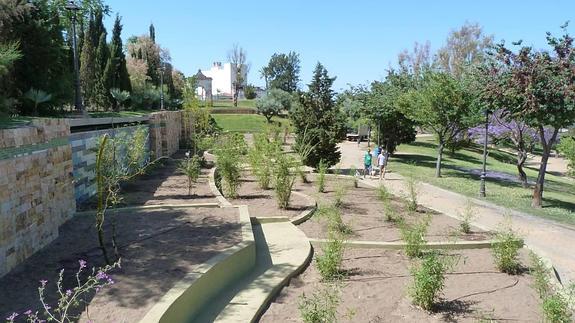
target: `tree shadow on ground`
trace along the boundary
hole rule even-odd
[[[474,305],[478,303],[472,301],[452,300],[441,300],[434,305],[433,311],[437,313],[441,314],[443,321],[448,322],[459,322],[458,317],[464,315],[472,313],[474,311],[470,308]]]

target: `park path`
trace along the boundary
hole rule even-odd
[[[571,282],[575,283],[575,253],[572,249],[575,245],[575,230],[561,224],[525,213],[514,211],[477,199],[470,199],[474,204],[474,208],[477,215],[472,223],[478,227],[489,230],[496,230],[501,222],[505,221],[506,215],[511,215],[512,226],[524,239],[527,246],[542,256],[550,260],[559,274],[564,284]],[[442,189],[426,183],[419,183],[418,188],[418,203],[432,209],[450,216],[458,217],[467,205],[469,198],[460,194]],[[341,160],[337,167],[347,169],[353,166],[360,169],[362,162],[362,156],[367,147],[363,142],[359,147],[356,143],[344,142],[339,145],[342,156]],[[396,173],[388,173],[384,182],[385,186],[393,193],[397,195],[406,195],[406,184],[404,178]],[[362,182],[372,186],[378,186],[381,182],[376,179],[366,179]]]

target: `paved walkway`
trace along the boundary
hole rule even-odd
[[[481,228],[493,230],[497,228],[499,223],[504,222],[506,214],[511,214],[512,225],[524,238],[527,245],[539,254],[551,260],[561,277],[563,283],[575,282],[575,253],[573,249],[575,245],[575,230],[548,220],[503,208],[487,202],[476,199],[471,200],[476,204],[475,209],[477,216],[473,224]],[[457,218],[467,204],[468,197],[424,183],[419,183],[418,188],[418,193],[419,204]],[[362,155],[367,146],[364,142],[360,147],[355,143],[345,142],[339,145],[342,152],[342,159],[338,167],[344,169],[361,165]],[[384,182],[387,188],[396,195],[406,195],[406,186],[403,177],[394,173],[388,173]],[[365,183],[372,186],[377,186],[381,183],[376,179],[365,179]]]

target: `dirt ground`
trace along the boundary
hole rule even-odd
[[[340,284],[341,301],[338,307],[338,316],[341,322],[477,322],[484,321],[542,322],[538,294],[531,287],[533,278],[526,274],[513,276],[498,272],[493,264],[490,251],[484,249],[460,251],[452,251],[460,259],[453,271],[447,275],[445,288],[440,300],[432,312],[427,312],[411,304],[408,294],[408,287],[411,282],[409,260],[399,251],[368,249],[346,249],[342,268],[350,274]],[[284,288],[262,317],[260,322],[301,322],[298,305],[301,295],[305,293],[308,297],[323,287],[314,261],[301,275],[293,279],[288,287]],[[528,258],[523,254],[522,259]]]
[[[238,243],[241,239],[238,210],[234,208],[189,208],[187,209],[134,211],[117,215],[118,231],[118,241],[122,263],[122,268],[110,273],[116,283],[100,292],[91,300],[89,308],[90,317],[98,322],[136,322],[180,279],[196,265],[202,263],[222,250]],[[28,259],[9,274],[0,279],[0,317],[5,317],[14,311],[21,313],[30,308],[39,307],[37,289],[42,278],[48,280],[48,294],[54,295],[57,276],[60,269],[65,268],[67,278],[65,282],[66,288],[74,287],[72,278],[78,268],[78,259],[85,259],[90,267],[99,267],[103,265],[103,257],[98,246],[93,216],[78,216],[69,221],[61,227],[59,237],[49,245]],[[110,226],[106,226],[106,235],[110,241]],[[108,250],[113,256],[113,249],[109,246]],[[55,299],[48,299],[52,305]]]
[[[378,201],[376,190],[364,184],[360,180],[358,189],[353,187],[353,181],[348,178],[336,178],[332,176],[326,177],[326,193],[318,193],[317,188],[316,177],[309,175],[310,184],[302,184],[300,180],[296,186],[297,190],[314,197],[320,205],[333,202],[336,188],[345,187],[342,210],[342,219],[353,231],[348,240],[395,242],[401,240],[399,227],[396,223],[385,221],[382,202]],[[462,234],[460,230],[460,221],[453,218],[419,206],[417,213],[410,215],[401,199],[394,197],[392,204],[397,213],[404,215],[404,219],[409,223],[414,223],[429,215],[431,219],[426,237],[427,241],[480,240],[490,239],[491,234],[473,226],[470,234]],[[327,238],[326,220],[314,215],[310,220],[297,226],[310,238]]]
[[[278,208],[276,197],[273,189],[265,190],[261,189],[254,176],[250,172],[244,171],[242,174],[241,185],[238,192],[239,194],[238,198],[234,199],[227,198],[234,205],[248,205],[249,207],[250,216],[263,217],[282,216],[290,218],[297,217],[301,212],[314,207],[308,201],[300,196],[292,194],[290,198],[290,203],[288,209],[282,209]]]
[[[149,172],[122,186],[120,207],[127,206],[170,204],[216,203],[217,199],[210,189],[208,179],[210,173],[209,169],[203,168],[198,183],[194,184],[192,191],[192,195],[188,195],[188,184],[187,177],[182,173],[178,171],[179,162],[183,157],[183,152],[179,152],[170,159],[165,160],[162,166],[152,167]],[[92,200],[77,207],[81,210],[95,209],[95,201]]]

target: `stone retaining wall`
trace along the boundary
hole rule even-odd
[[[180,147],[180,139],[182,132],[182,111],[163,111],[161,112],[152,113],[149,120],[150,130],[150,147],[152,160],[165,156],[172,156]]]
[[[70,133],[68,121],[60,119],[36,119],[30,125],[14,129],[0,129],[0,277],[5,274],[32,254],[46,245],[58,236],[58,228],[74,214],[76,206],[74,197],[72,151],[68,141]]]
[[[130,136],[138,129],[144,129],[149,137],[149,129],[147,125],[140,125],[138,126],[132,126],[101,130],[74,133],[70,135],[69,139],[72,149],[72,156],[74,168],[73,172],[74,176],[75,198],[77,203],[83,203],[91,197],[96,194],[95,169],[97,150],[100,139],[103,135],[107,134],[112,138],[119,136],[124,136],[129,140]],[[149,151],[149,138],[146,146],[146,150]]]

